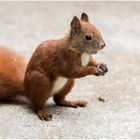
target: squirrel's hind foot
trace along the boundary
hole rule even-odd
[[[52,120],[52,117],[53,115],[49,113],[44,110],[41,110],[37,111],[37,116],[42,120],[48,121]]]
[[[81,107],[86,107],[87,106],[87,102],[85,101],[80,100],[72,101],[62,100],[64,101],[59,101],[61,102],[57,103],[57,105],[62,106],[70,107],[77,108],[78,106]]]

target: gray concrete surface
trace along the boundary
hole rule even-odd
[[[14,49],[24,54],[28,60],[36,46],[45,39],[62,37],[64,33],[68,31],[70,22],[73,16],[75,15],[79,16],[83,11],[88,13],[92,22],[101,30],[107,45],[108,46],[95,57],[107,64],[109,68],[109,72],[103,77],[88,76],[77,81],[75,86],[68,98],[71,99],[83,99],[88,101],[88,107],[75,109],[72,108],[56,107],[51,98],[47,104],[48,109],[53,115],[53,120],[49,122],[40,121],[34,113],[28,108],[26,104],[13,104],[15,103],[0,104],[0,138],[93,138],[97,139],[108,138],[119,139],[123,138],[134,139],[140,139],[140,14],[140,2],[0,2],[0,44]],[[106,102],[101,102],[96,99],[100,96],[105,98]]]

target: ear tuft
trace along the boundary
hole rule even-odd
[[[87,22],[89,21],[88,16],[87,14],[83,12],[81,15],[81,20]]]
[[[80,26],[80,21],[77,16],[74,16],[71,22],[71,28],[73,28],[77,29],[75,28],[80,29],[81,25]]]
[[[74,16],[71,22],[71,33],[74,34],[78,33],[81,28],[81,27],[80,21],[77,16]]]

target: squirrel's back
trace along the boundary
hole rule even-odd
[[[0,100],[3,99],[8,99],[14,97],[18,94],[23,91],[23,81],[26,68],[26,64],[23,57],[19,54],[12,50],[4,47],[0,47]]]

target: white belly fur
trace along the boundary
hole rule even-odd
[[[89,62],[90,55],[86,53],[83,53],[81,57],[82,63],[83,66],[87,66]]]
[[[59,76],[61,77],[58,77],[54,83],[53,88],[51,94],[52,97],[54,95],[57,94],[57,92],[59,92],[64,86],[67,82],[68,80],[68,79],[64,77]]]

